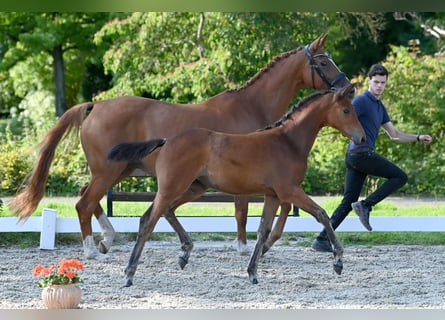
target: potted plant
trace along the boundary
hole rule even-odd
[[[68,309],[77,308],[80,302],[81,296],[81,289],[77,284],[82,281],[78,273],[79,270],[83,270],[84,266],[78,259],[63,259],[59,262],[57,270],[54,264],[47,267],[40,264],[35,267],[32,271],[32,274],[39,277],[38,285],[43,288],[42,293],[42,299],[45,306],[49,309]]]

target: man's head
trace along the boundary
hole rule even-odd
[[[383,66],[379,64],[375,64],[370,67],[368,74],[369,79],[376,75],[389,77],[389,74],[386,68]]]
[[[386,68],[379,64],[376,64],[372,65],[368,73],[368,79],[369,89],[368,89],[376,98],[380,98],[385,88],[387,81],[388,76],[389,74]]]

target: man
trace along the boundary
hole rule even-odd
[[[386,68],[379,64],[371,65],[368,75],[368,90],[353,99],[352,103],[366,134],[366,142],[362,145],[356,145],[351,141],[348,145],[345,157],[346,171],[345,184],[343,198],[340,204],[331,216],[331,223],[334,231],[353,209],[367,230],[372,230],[369,220],[369,214],[374,206],[406,183],[408,179],[406,173],[392,162],[373,151],[380,127],[384,129],[392,141],[403,143],[408,142],[421,142],[429,145],[432,141],[431,136],[426,134],[409,134],[398,131],[391,122],[386,109],[380,100],[385,88],[389,74]],[[382,177],[387,179],[381,186],[363,200],[358,201],[365,180],[368,175]],[[333,252],[332,247],[324,229],[311,245],[314,250],[325,252]]]

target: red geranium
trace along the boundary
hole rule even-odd
[[[54,265],[50,265],[48,268],[40,264],[35,267],[32,271],[32,274],[41,277],[38,283],[40,287],[44,287],[52,285],[62,285],[75,284],[81,282],[81,279],[77,272],[79,270],[83,270],[84,266],[79,260],[75,259],[62,259],[59,263],[57,270]]]

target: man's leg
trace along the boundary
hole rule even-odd
[[[372,207],[384,199],[392,193],[403,186],[408,180],[406,173],[393,163],[376,153],[373,152],[368,155],[367,160],[361,164],[364,170],[369,174],[375,176],[382,177],[387,179],[384,183],[362,201],[353,203],[352,207],[359,217],[361,222],[367,230],[371,231],[372,228],[369,222],[369,217]]]
[[[390,161],[383,157],[375,153],[372,153],[370,163],[367,167],[367,171],[369,175],[371,175],[386,178],[387,180],[379,187],[372,193],[365,198],[362,202],[369,207],[371,207],[375,205],[400,188],[405,185],[408,180],[406,173],[396,165]]]

